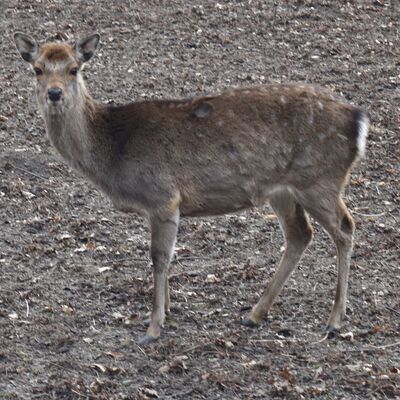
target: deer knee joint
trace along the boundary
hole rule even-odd
[[[295,240],[304,244],[307,246],[312,239],[313,235],[313,229],[308,220],[303,208],[298,204],[296,204],[296,229]]]
[[[304,242],[308,245],[311,241],[313,237],[313,229],[311,225],[309,224],[308,223],[304,230],[303,236],[304,238]]]
[[[347,214],[345,214],[342,219],[340,228],[341,228],[342,231],[349,234],[353,234],[355,226],[354,222],[351,216]]]
[[[166,251],[156,249],[152,249],[151,253],[151,257],[152,259],[154,272],[163,272],[168,265],[170,261],[170,253]]]

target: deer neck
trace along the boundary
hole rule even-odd
[[[72,105],[65,107],[62,112],[55,112],[49,108],[41,110],[45,121],[47,134],[51,142],[61,155],[71,166],[90,178],[96,182],[100,180],[98,178],[99,160],[105,161],[104,155],[98,153],[103,146],[97,142],[101,139],[101,132],[94,132],[94,121],[97,113],[102,106],[95,102],[83,86],[79,95]]]

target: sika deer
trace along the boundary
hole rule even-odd
[[[263,205],[268,199],[277,215],[286,240],[286,249],[275,275],[259,301],[242,323],[247,326],[256,326],[266,315],[312,238],[312,232],[307,213],[316,219],[331,236],[337,248],[338,279],[335,299],[327,327],[328,331],[338,329],[345,314],[350,258],[352,247],[354,223],[340,195],[355,160],[364,153],[368,128],[368,117],[357,108],[334,99],[330,94],[310,86],[292,84],[261,86],[227,91],[220,94],[188,100],[160,100],[136,102],[122,106],[105,105],[95,101],[86,90],[81,74],[81,66],[91,59],[98,45],[99,35],[95,34],[72,45],[64,43],[47,43],[40,46],[28,35],[15,33],[15,43],[23,59],[32,65],[37,77],[36,94],[51,142],[65,159],[109,196],[117,208],[129,212],[136,212],[148,218],[151,229],[151,253],[154,277],[153,307],[147,333],[138,343],[146,344],[158,338],[169,306],[168,270],[173,251],[180,217],[225,214]]]

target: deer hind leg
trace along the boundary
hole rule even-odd
[[[153,298],[152,311],[146,335],[139,340],[139,345],[145,345],[159,338],[165,318],[165,314],[169,309],[169,299],[168,272],[170,261],[172,257],[176,238],[179,220],[179,212],[178,210],[167,218],[155,217],[151,218],[151,255],[153,266],[154,287]]]
[[[303,203],[307,211],[318,221],[331,237],[335,244],[337,249],[337,259],[338,275],[336,291],[334,302],[326,329],[328,332],[339,329],[346,314],[346,303],[351,255],[352,251],[354,227],[354,222],[343,201],[339,194],[332,195],[330,200],[325,191],[324,197],[319,193],[313,195],[307,202]],[[324,199],[323,203],[320,199]]]
[[[250,327],[257,325],[268,312],[283,286],[295,268],[303,253],[312,239],[313,231],[309,223],[308,218],[303,208],[290,193],[286,191],[276,195],[270,199],[270,203],[278,218],[286,240],[286,248],[278,267],[271,281],[263,293],[259,301],[253,308],[248,317],[242,320],[242,324]]]
[[[169,274],[169,267],[165,278],[165,306],[164,304],[165,313],[168,314],[170,313],[170,300],[169,281],[168,276]]]

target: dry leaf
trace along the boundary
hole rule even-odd
[[[101,382],[98,378],[94,378],[96,379],[89,385],[89,387],[92,393],[97,394],[101,392],[102,390],[103,384],[102,380]]]
[[[100,364],[94,363],[96,364],[92,364],[92,368],[97,369],[101,372],[104,373],[108,372],[107,371],[107,368],[104,366]]]
[[[382,331],[383,331],[383,327],[379,326],[380,325],[376,325],[374,326],[370,329],[370,333],[374,333],[372,334],[378,333]]]
[[[217,275],[213,274],[208,274],[206,280],[207,283],[216,283],[220,282],[220,279],[215,276]]]
[[[321,375],[323,371],[322,367],[318,367],[315,371],[314,375],[314,379],[316,379]]]
[[[68,233],[62,233],[64,234],[60,234],[57,238],[60,240],[64,240],[73,238],[73,236]]]
[[[305,391],[306,390],[302,387],[297,385],[294,387],[294,390],[299,394],[303,394]]]
[[[114,312],[113,314],[112,312],[112,317],[115,319],[119,320],[123,320],[124,318],[123,314],[122,314],[119,312]]]
[[[101,364],[98,364],[96,363],[91,365],[92,368],[97,369],[104,374],[113,375],[118,375],[122,374],[126,372],[123,368],[117,367],[108,367]]]
[[[11,320],[15,320],[19,318],[18,314],[15,312],[13,312],[8,315],[8,316]]]
[[[311,386],[308,388],[308,392],[313,395],[320,395],[326,391],[326,386],[325,382],[321,381],[318,385]]]
[[[249,361],[251,362],[241,363],[241,365],[247,368],[252,368],[256,366],[257,365],[257,361],[253,360]]]
[[[35,197],[37,197],[32,193],[28,191],[22,190],[21,189],[21,193],[28,199],[31,199]]]
[[[362,363],[360,362],[356,363],[358,364],[350,365],[346,365],[346,368],[351,371],[353,372],[358,371],[362,369]]]
[[[121,358],[125,355],[123,353],[119,352],[105,352],[104,354],[111,357],[115,359]]]
[[[286,380],[292,384],[295,382],[295,379],[294,375],[290,372],[288,368],[284,368],[280,373],[279,375]]]
[[[201,379],[205,381],[206,380],[210,377],[210,373],[207,372],[201,375]]]
[[[275,381],[273,385],[277,391],[289,391],[290,387],[290,386],[289,382],[285,381],[277,381],[276,383]]]
[[[142,388],[141,390],[143,394],[144,394],[152,398],[159,398],[158,392],[156,390],[148,388]]]
[[[82,246],[78,248],[74,249],[74,253],[81,253],[87,251],[87,249],[85,245]]]
[[[354,334],[351,332],[345,332],[347,333],[340,334],[340,337],[345,340],[352,342],[354,341]]]
[[[66,313],[67,314],[72,314],[74,313],[74,309],[68,305],[61,305],[62,312]]]
[[[112,268],[110,267],[99,267],[98,269],[99,273],[106,272],[104,271],[112,270]]]
[[[165,365],[164,365],[159,368],[159,372],[161,373],[165,373],[169,372],[170,368],[171,367],[167,364]]]
[[[166,373],[170,371],[170,370],[174,370],[180,372],[186,371],[187,367],[185,362],[188,358],[188,357],[184,355],[185,356],[178,356],[176,357],[171,361],[164,365],[159,368],[160,373]]]
[[[89,240],[86,244],[86,248],[89,250],[94,250],[95,248],[96,247],[94,242],[90,241]]]
[[[137,321],[140,317],[140,314],[134,313],[124,318],[124,321],[123,321],[125,325],[130,325],[133,321]]]
[[[120,375],[125,373],[126,372],[123,368],[119,367],[108,367],[107,370],[108,374],[113,375]]]
[[[267,220],[273,220],[277,219],[277,216],[274,214],[263,214],[263,218]]]
[[[101,245],[102,246],[97,246],[95,249],[96,253],[98,251],[105,251],[106,249],[106,247]]]

